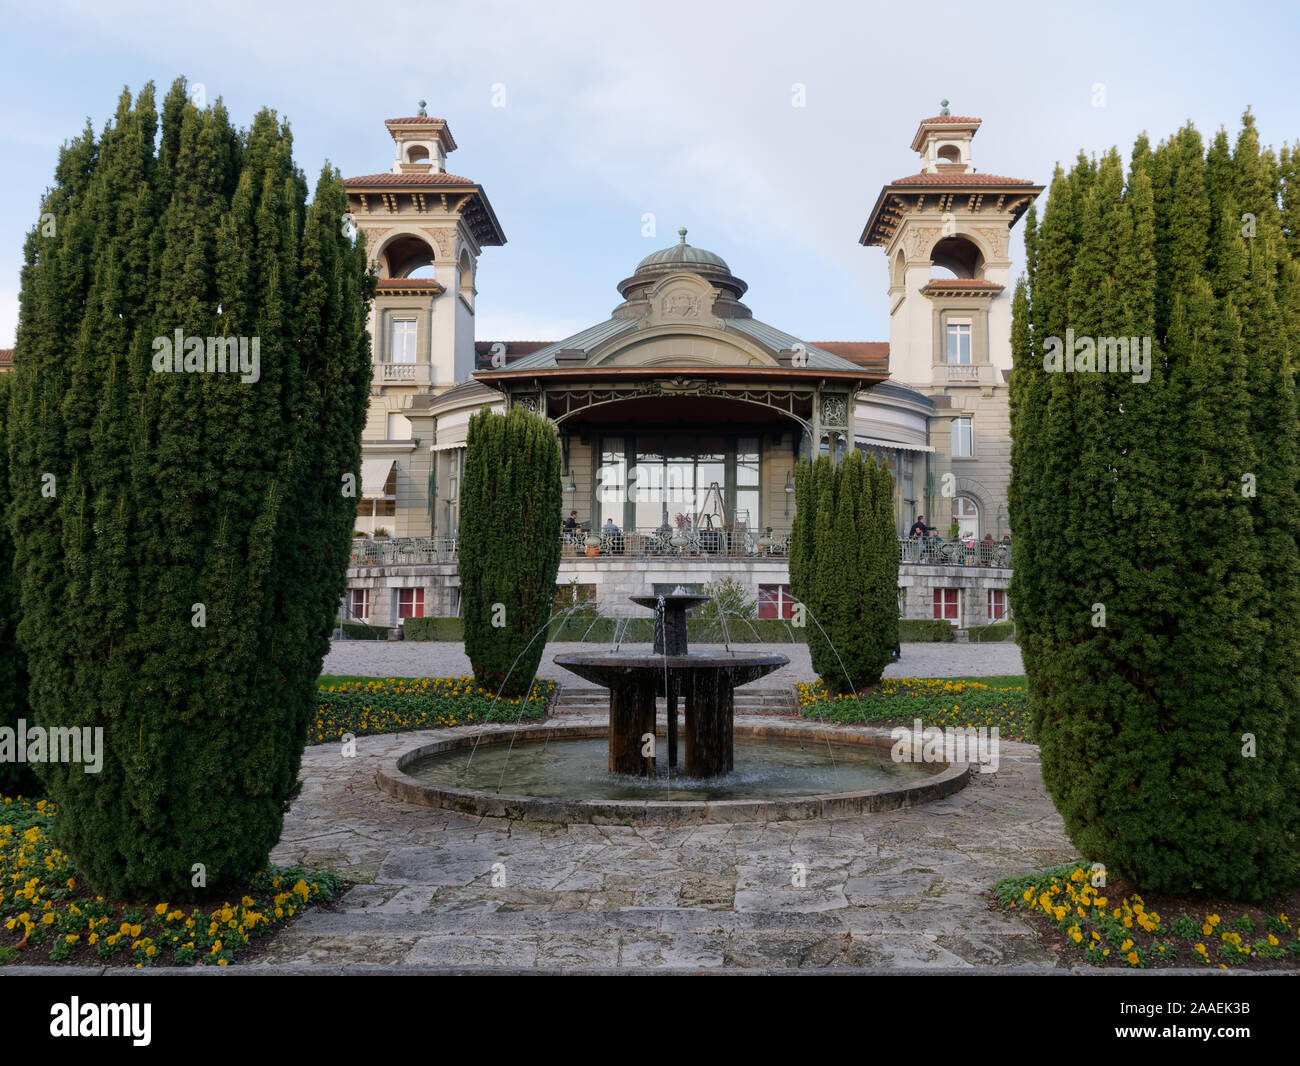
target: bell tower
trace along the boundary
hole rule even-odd
[[[859,243],[885,249],[889,265],[891,376],[921,389],[1000,385],[1010,367],[1010,230],[1042,188],[1029,180],[982,173],[973,165],[972,142],[982,122],[977,118],[951,115],[944,100],[940,114],[920,122],[910,147],[920,155],[920,169],[883,187]]]
[[[885,250],[888,265],[890,326],[889,363],[891,377],[930,397],[935,407],[930,426],[932,457],[926,515],[932,524],[946,527],[950,518],[962,528],[999,535],[1005,530],[1006,488],[1009,478],[1009,413],[1006,388],[1011,369],[1011,229],[1043,189],[1030,180],[983,173],[974,166],[973,141],[982,120],[951,114],[945,99],[938,115],[921,120],[910,146],[919,156],[919,170],[883,186],[859,242]]]

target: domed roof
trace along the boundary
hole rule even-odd
[[[619,283],[618,288],[626,300],[640,297],[661,278],[679,272],[698,274],[723,290],[728,300],[738,300],[747,289],[746,283],[733,275],[727,263],[715,253],[688,245],[686,241],[686,229],[678,229],[680,240],[678,244],[652,253],[641,260],[632,276]]]
[[[715,253],[688,245],[686,241],[687,231],[684,227],[678,230],[681,241],[677,244],[650,254],[641,260],[636,269],[637,274],[648,268],[666,266],[689,270],[703,268],[730,275],[730,269],[725,261]]]

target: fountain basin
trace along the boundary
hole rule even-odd
[[[601,798],[591,795],[604,787],[604,782],[573,782],[571,794],[541,796],[515,793],[509,771],[501,792],[421,779],[422,765],[429,765],[440,756],[454,756],[463,764],[477,743],[479,752],[514,742],[509,761],[518,779],[537,778],[536,760],[547,757],[548,745],[574,740],[605,741],[609,733],[602,725],[568,724],[485,730],[422,744],[379,768],[375,779],[381,789],[401,801],[478,815],[547,822],[632,825],[702,823],[733,823],[842,818],[914,805],[952,794],[965,786],[972,771],[968,763],[933,763],[906,767],[878,787],[805,794],[732,799],[655,799],[654,783],[620,779],[623,790],[638,785],[647,798]],[[791,746],[797,751],[801,740],[823,776],[830,761],[823,730],[793,722],[784,724],[734,725],[735,736],[748,751],[751,743],[774,746],[776,761],[785,761]],[[892,741],[887,732],[861,728],[841,728],[830,734],[839,762],[856,747],[866,762],[891,763]],[[739,773],[715,778],[718,787],[744,787],[745,766]],[[674,782],[709,794],[715,782],[691,781],[674,776]],[[609,777],[616,787],[620,783],[614,774]]]
[[[653,743],[647,755],[645,739],[655,731],[655,700],[660,694],[668,697],[668,763],[675,767],[677,760],[676,697],[685,697],[683,773],[687,777],[715,777],[734,770],[733,731],[734,687],[758,679],[790,662],[786,656],[773,654],[703,655],[688,654],[633,655],[620,653],[555,655],[553,662],[610,690],[608,768],[610,772],[649,777],[655,774],[656,757]]]

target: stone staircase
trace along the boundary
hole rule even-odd
[[[734,692],[735,712],[739,715],[770,714],[794,714],[796,710],[795,696],[791,688],[741,688]],[[563,687],[552,710],[552,716],[577,715],[605,715],[608,711],[609,703],[608,690],[600,688],[576,687]],[[666,702],[662,698],[656,702],[660,715],[666,713]],[[684,712],[683,702],[679,699],[679,715]]]

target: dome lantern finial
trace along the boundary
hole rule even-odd
[[[426,107],[428,103],[422,99],[418,101],[418,108],[419,106],[418,115],[420,117],[427,117]]]
[[[680,227],[678,231],[681,246],[686,244],[686,239],[687,231],[686,227]]]
[[[941,107],[940,116],[947,116],[950,114],[949,107],[949,101],[946,99],[941,99]]]

